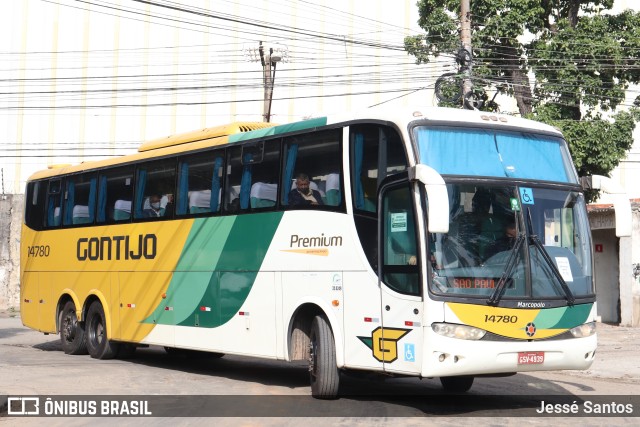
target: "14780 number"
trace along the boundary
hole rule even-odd
[[[33,246],[28,246],[28,257],[48,257],[50,253],[50,246],[48,245],[35,245]]]
[[[517,323],[519,317],[515,316],[491,315],[490,315],[485,315],[485,323]]]

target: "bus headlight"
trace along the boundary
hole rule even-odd
[[[465,325],[445,323],[433,323],[432,326],[433,331],[441,335],[452,338],[471,340],[479,340],[485,336],[486,331],[481,329]]]
[[[591,322],[572,328],[570,331],[574,337],[579,338],[588,337],[594,335],[596,332],[596,322]]]

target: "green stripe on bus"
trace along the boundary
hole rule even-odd
[[[282,218],[284,212],[275,212],[253,215],[243,215],[237,217],[225,243],[215,269],[211,276],[205,293],[197,302],[195,309],[188,318],[178,324],[182,326],[218,327],[224,324],[234,317],[244,303],[253,285]]]
[[[265,137],[268,136],[277,135],[302,130],[324,126],[327,124],[327,117],[319,117],[321,118],[316,118],[293,123],[276,126],[269,128],[260,129],[252,131],[233,134],[229,136],[229,142],[232,143]]]
[[[195,220],[186,242],[167,291],[167,298],[160,303],[149,318],[145,319],[144,323],[208,327],[217,327],[229,321],[238,311],[246,299],[250,291],[283,215],[282,211],[262,214],[202,219]],[[171,310],[164,309],[171,306]]]
[[[587,304],[575,305],[567,307],[562,317],[552,328],[555,329],[570,329],[574,327],[585,323],[591,311],[593,304]]]
[[[145,319],[145,323],[169,324],[177,324],[191,315],[196,307],[197,302],[207,290],[214,269],[237,217],[230,216],[206,219],[195,219],[183,248],[170,283],[166,292],[167,298],[160,303],[149,318]],[[165,311],[165,307],[173,307],[172,311]]]
[[[593,304],[583,304],[579,305],[547,309],[542,309],[534,320],[534,323],[538,329],[569,329],[582,324],[586,321],[591,311]]]

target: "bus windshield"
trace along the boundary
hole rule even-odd
[[[528,131],[498,131],[494,129],[451,127],[431,127],[419,126],[414,129],[414,137],[420,152],[420,161],[436,170],[442,175],[467,175],[506,178],[532,179],[577,184],[578,179],[570,159],[565,141],[558,137],[535,134]]]
[[[576,191],[508,185],[447,184],[450,201],[450,232],[430,234],[430,257],[433,270],[431,291],[442,294],[486,298],[492,295],[502,276],[506,275],[503,298],[567,298],[593,295],[592,266],[590,251],[591,244],[583,194]]]

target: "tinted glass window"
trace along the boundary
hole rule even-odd
[[[386,192],[383,201],[383,213],[382,218],[384,219],[382,240],[383,260],[383,281],[391,288],[398,292],[416,295],[420,294],[420,286],[415,222],[410,188],[408,184],[404,184]]]
[[[47,198],[45,222],[45,227],[56,227],[61,225],[62,213],[62,181],[59,179],[53,179],[49,181]]]
[[[96,219],[98,223],[130,221],[131,217],[133,193],[133,166],[128,166],[104,171],[99,174],[98,183],[98,198]]]
[[[324,206],[343,207],[342,162],[341,142],[342,136],[342,129],[335,129],[316,133],[285,138],[283,146],[283,166],[281,199],[282,205],[294,208]]]
[[[280,161],[280,140],[262,141],[240,147],[234,147],[228,150],[228,162],[225,192],[225,208],[227,212],[233,213],[276,208],[277,201]]]
[[[139,219],[154,219],[173,216],[174,208],[175,163],[173,159],[150,162],[137,166],[134,218]]]
[[[224,164],[224,150],[211,153],[201,153],[190,156],[180,157],[178,171],[178,183],[176,203],[176,215],[190,215],[220,212]]]
[[[26,225],[35,230],[41,230],[44,224],[44,210],[47,188],[47,181],[39,181],[37,182],[31,182],[27,184],[25,207],[25,221]]]
[[[394,129],[388,127],[375,125],[360,125],[351,127],[351,158],[353,197],[354,207],[358,210],[376,212],[376,197],[379,184],[388,176],[406,170],[408,164],[405,151],[400,137]]]
[[[64,212],[63,225],[89,224],[93,223],[95,218],[95,210],[97,195],[97,178],[95,173],[88,173],[84,174],[70,176],[65,179],[64,208]]]

